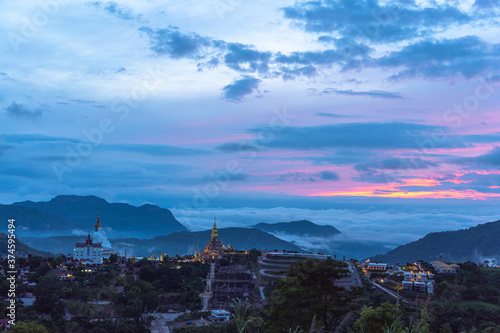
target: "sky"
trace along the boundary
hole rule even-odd
[[[45,0],[0,3],[0,187],[0,203],[28,200],[47,200],[59,194],[96,195],[113,202],[152,203],[172,209],[178,218],[195,230],[206,226],[218,210],[229,225],[244,224],[258,218],[270,222],[288,218],[303,218],[341,225],[355,233],[359,221],[368,228],[385,225],[376,232],[386,234],[385,228],[404,220],[396,235],[413,222],[422,227],[406,233],[411,240],[428,231],[457,229],[489,221],[500,215],[500,117],[498,110],[500,99],[500,2],[496,0],[454,1],[378,1],[374,0],[272,1],[213,0],[205,1],[111,1]],[[248,211],[243,218],[238,211]]]

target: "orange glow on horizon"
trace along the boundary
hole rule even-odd
[[[411,178],[409,179],[404,179],[402,184],[399,186],[420,186],[424,187],[435,186],[441,185],[441,182],[434,179],[424,178]]]
[[[457,190],[433,191],[422,191],[412,192],[402,191],[386,192],[376,189],[372,190],[345,192],[338,192],[314,194],[313,196],[360,196],[373,197],[396,198],[419,198],[424,199],[428,198],[439,199],[462,199],[485,200],[489,198],[500,198],[500,193],[481,193],[474,190],[459,191]]]

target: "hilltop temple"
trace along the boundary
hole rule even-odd
[[[225,252],[226,248],[218,238],[218,232],[216,224],[216,220],[214,217],[214,224],[212,229],[211,238],[208,242],[203,252],[198,251],[200,250],[195,250],[195,257],[200,260],[204,262],[215,262],[220,259],[225,257]]]
[[[226,247],[223,242],[219,240],[219,237],[216,223],[216,219],[214,217],[214,223],[211,234],[211,238],[208,242],[203,252],[198,249],[199,248],[195,249],[195,259],[200,260],[207,263],[213,263],[217,262],[221,259],[227,259],[231,260],[236,259],[248,259],[248,251],[238,251],[233,247],[229,243]]]
[[[85,242],[86,243],[76,243],[74,250],[74,258],[81,260],[86,260],[90,261],[94,264],[102,264],[104,259],[107,259],[112,254],[116,253],[112,247],[112,246],[104,231],[101,229],[102,225],[100,221],[99,211],[98,214],[97,221],[95,225],[95,231],[91,237],[90,232]]]

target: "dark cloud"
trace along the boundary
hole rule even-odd
[[[355,181],[373,183],[388,183],[401,182],[402,178],[400,175],[388,173],[387,170],[392,172],[400,170],[420,170],[427,169],[431,167],[435,167],[439,165],[439,163],[418,158],[404,158],[390,157],[388,158],[376,158],[354,165],[354,169],[358,172],[358,176],[353,178]]]
[[[245,181],[249,179],[250,175],[243,173],[233,172],[229,172],[225,170],[218,170],[212,172],[208,175],[202,177],[202,181],[200,183],[214,182],[223,183],[230,181]]]
[[[0,135],[0,139],[5,143],[16,144],[21,144],[33,142],[59,142],[78,143],[82,141],[65,137],[59,137],[49,136],[38,134],[12,134],[10,135]]]
[[[393,1],[386,4],[381,4],[377,1],[371,0],[354,1],[348,0],[319,0],[321,1],[298,2],[294,5],[283,9],[285,18],[291,19],[295,26],[312,33],[328,33],[350,39],[365,40],[375,43],[397,42],[427,35],[432,32],[460,23],[467,23],[473,19],[455,7],[447,4],[439,5],[435,3],[433,7],[420,8],[412,1]],[[330,41],[336,39],[327,35],[319,37],[321,41]]]
[[[112,144],[100,143],[98,146],[94,147],[94,151],[102,151],[107,152],[111,151],[125,153],[138,153],[153,156],[189,156],[210,154],[210,151],[199,149],[186,148],[177,146],[162,144],[136,144],[128,143],[122,144],[118,143]],[[64,144],[68,147],[73,148],[79,144],[84,144],[89,145],[92,143],[84,139],[77,139],[65,137],[58,137],[33,134],[19,134],[17,135],[0,135],[0,139],[3,143],[13,145],[21,145],[36,144],[44,146],[37,146],[42,149],[48,149],[55,146],[56,143],[62,146],[62,152],[65,153]],[[62,157],[57,155],[56,160]]]
[[[476,135],[467,135],[463,137],[468,141],[466,142],[477,143],[500,143],[500,135],[498,134],[484,134],[480,135],[474,134]]]
[[[223,97],[227,100],[233,102],[242,102],[245,96],[252,94],[254,92],[259,92],[258,90],[261,80],[250,76],[244,76],[239,79],[234,80],[231,84],[228,85],[223,88]]]
[[[418,76],[422,76],[426,78],[452,78],[460,75],[466,78],[470,78],[485,72],[496,70],[500,64],[500,44],[489,44],[475,36],[467,36],[454,39],[432,40],[426,40],[407,45],[400,50],[391,52],[389,55],[373,60],[369,66],[387,68],[400,68],[399,73],[391,77],[396,80]]]
[[[419,149],[465,147],[465,143],[458,136],[445,136],[448,131],[447,127],[395,122],[387,123],[367,122],[369,123],[351,123],[305,127],[293,126],[286,127],[282,131],[274,133],[274,139],[265,146],[274,148],[304,150],[332,148],[390,149],[400,149],[404,148]],[[217,146],[218,150],[226,152],[238,152],[245,151],[245,145],[238,142],[230,142]],[[251,129],[250,133],[258,133],[263,129]],[[434,135],[439,135],[439,140],[434,139]],[[249,151],[253,147],[248,147]]]
[[[337,181],[340,179],[338,174],[335,171],[326,170],[318,173],[294,172],[288,172],[280,175],[277,179],[279,181],[288,181],[309,182],[315,182],[323,180],[324,181]]]
[[[154,156],[183,156],[202,155],[210,153],[204,150],[186,148],[175,146],[160,144],[104,144],[99,147],[103,150],[107,150],[131,153],[139,153]]]
[[[342,70],[346,70],[359,67],[369,60],[369,55],[372,51],[372,49],[363,43],[357,43],[352,41],[348,41],[344,39],[338,39],[335,43],[335,48],[319,51],[292,52],[288,56],[279,52],[274,57],[273,62],[279,66],[281,74],[286,74],[285,69],[289,70],[295,68],[298,66],[308,66],[316,71],[316,67],[320,66],[328,68],[336,65]]]
[[[177,27],[157,28],[141,27],[141,31],[146,33],[150,40],[150,48],[156,55],[197,60],[198,71],[223,65],[237,73],[258,75],[262,78],[280,77],[284,80],[294,80],[299,77],[313,78],[327,68],[343,72],[370,68],[393,69],[390,79],[397,80],[419,77],[431,79],[441,78],[448,79],[460,76],[468,79],[491,71],[500,66],[500,44],[490,44],[475,36],[469,36],[452,39],[430,39],[431,33],[456,25],[469,23],[484,17],[478,14],[473,17],[450,5],[433,3],[433,7],[419,7],[412,0],[382,4],[374,0],[353,1],[347,0],[325,0],[297,4],[283,9],[285,17],[291,19],[296,26],[313,33],[330,33],[319,36],[319,41],[327,44],[327,49],[320,50],[291,52],[287,54],[257,49],[252,45],[223,41],[193,33],[182,33]],[[324,90],[320,93],[374,98],[403,99],[401,93],[379,90],[357,91],[332,87]],[[387,43],[408,41],[405,45],[380,57],[374,57],[373,43]],[[241,94],[232,95],[233,89],[246,89],[235,82],[224,88],[224,98],[234,101],[241,101]],[[485,2],[477,5],[487,6]]]
[[[393,170],[406,170],[410,169],[415,170],[422,169],[426,169],[430,167],[434,167],[439,165],[439,163],[418,158],[403,158],[392,157],[384,159],[374,159],[358,164],[354,166],[355,170],[364,172],[369,171],[376,169]]]
[[[450,190],[463,191],[475,191],[486,194],[493,193],[500,193],[500,188],[498,188],[498,184],[500,184],[500,175],[496,174],[489,174],[470,172],[458,177],[454,175],[446,175],[436,179],[440,184],[433,186],[403,186],[396,187],[400,190],[409,191],[446,191]],[[463,182],[456,182],[461,181]]]
[[[500,182],[500,174],[483,174],[485,173],[480,174],[473,172],[470,173],[467,173],[461,176],[459,179],[460,180],[466,181],[466,183],[456,184],[466,189],[470,188],[484,192],[495,192],[500,193],[500,188],[494,188],[499,186]]]
[[[477,157],[477,161],[480,163],[489,165],[500,166],[500,147],[495,147],[492,151],[484,155]]]
[[[180,32],[177,27],[171,27],[163,29],[154,29],[143,27],[140,30],[146,33],[150,38],[151,50],[158,55],[163,55],[178,59],[181,58],[202,59],[210,54],[215,50],[224,49],[226,45],[224,41],[219,41],[193,33],[185,34]]]
[[[132,20],[136,18],[133,12],[129,9],[121,5],[114,1],[103,2],[97,1],[97,2],[90,3],[97,8],[101,9],[114,16],[124,20]],[[140,15],[136,17],[140,19],[143,15]]]
[[[327,88],[320,93],[323,94],[329,95],[333,94],[340,95],[355,96],[359,96],[375,98],[394,99],[401,99],[403,98],[400,93],[396,93],[379,90],[362,91],[344,90],[340,90],[333,88]]]
[[[271,57],[271,52],[261,52],[256,50],[251,46],[238,43],[230,43],[227,48],[227,52],[224,57],[224,63],[230,68],[239,72],[252,72],[267,73],[269,70],[269,64]]]
[[[0,80],[10,81],[14,81],[7,73],[1,72],[0,73]]]
[[[318,116],[328,117],[335,118],[362,118],[362,116],[352,115],[346,115],[330,113],[323,112],[319,112],[315,114]]]
[[[456,158],[451,161],[457,164],[466,164],[473,165],[477,166],[477,165],[485,167],[488,166],[500,167],[500,147],[497,146],[492,150],[486,154],[474,157]]]
[[[107,3],[106,7],[104,7],[105,10],[113,15],[126,20],[130,20],[134,18],[134,16],[131,11],[121,6],[115,2],[112,1]]]
[[[9,106],[4,108],[6,111],[8,115],[20,118],[25,118],[29,119],[34,120],[38,119],[42,117],[42,110],[38,108],[36,109],[30,109],[22,104],[18,104],[14,100]]]
[[[377,184],[385,184],[390,183],[401,182],[401,177],[387,173],[383,172],[376,172],[372,171],[374,172],[360,172],[357,177],[355,177],[351,178],[355,181],[359,182]]]
[[[92,104],[98,103],[96,101],[92,100],[76,99],[72,99],[71,101],[75,103],[87,105]],[[58,102],[60,103],[58,104],[64,104],[62,103]]]
[[[365,161],[374,155],[374,151],[363,149],[337,149],[334,153],[328,154],[318,157],[319,156],[308,157],[306,158],[302,157],[302,160],[311,160],[314,164],[319,165],[331,164],[334,165],[342,165],[360,163]]]
[[[339,174],[333,171],[325,170],[327,171],[322,171],[320,174],[321,179],[323,180],[327,180],[336,181],[340,179]]]
[[[289,67],[281,66],[279,69],[280,74],[284,80],[294,80],[296,77],[301,76],[307,77],[309,78],[315,76],[317,73],[317,68],[311,65],[307,65],[305,66],[295,66]]]

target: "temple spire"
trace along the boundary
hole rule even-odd
[[[214,224],[212,230],[211,239],[213,240],[217,240],[218,238],[218,233],[216,223],[216,219],[214,216]]]
[[[99,212],[98,210],[98,215],[96,224],[95,225],[95,230],[96,232],[100,230],[99,229],[102,225],[101,226]]]

